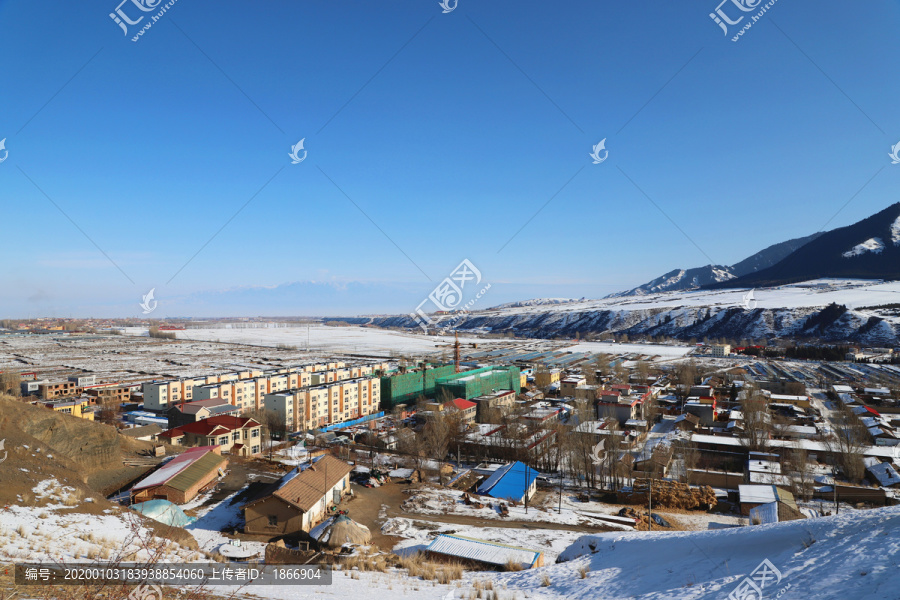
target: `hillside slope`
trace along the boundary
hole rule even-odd
[[[858,280],[818,280],[771,288],[755,289],[753,302],[745,303],[746,289],[702,290],[580,301],[554,306],[533,306],[475,311],[457,325],[460,330],[472,329],[542,338],[573,337],[577,334],[600,333],[625,334],[632,338],[662,336],[685,340],[693,338],[768,339],[776,338],[817,339],[878,345],[891,345],[900,341],[900,311],[895,306],[900,296],[900,282],[889,282]],[[366,320],[376,326],[417,328],[417,323],[408,315]]]
[[[765,559],[781,574],[765,585],[763,597],[835,599],[900,598],[900,507],[890,508],[844,513],[837,516],[768,525],[700,532],[605,534],[583,536],[559,557],[567,562],[544,569],[498,577],[509,590],[528,591],[529,598],[599,600],[629,598],[668,600],[727,598]],[[551,581],[549,586],[541,585],[544,570]],[[588,568],[587,578],[582,579],[579,570]]]
[[[727,281],[707,285],[710,289],[724,288],[774,286],[826,277],[833,278],[854,278],[900,280],[900,202],[881,211],[852,225],[833,230],[825,233],[794,251],[780,262],[768,268]]]

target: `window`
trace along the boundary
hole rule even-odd
[[[257,446],[252,446],[251,451],[251,453],[255,454],[259,453],[260,449],[260,446],[256,445]]]
[[[277,516],[269,515],[268,518],[268,526],[273,527],[277,526],[278,522],[278,520]]]
[[[218,444],[221,445],[227,445],[228,443],[228,437],[226,436],[222,436],[218,438]]]
[[[260,435],[260,430],[258,429],[254,429],[251,434],[251,437],[254,438],[258,438]]]
[[[234,431],[232,434],[232,441],[239,441],[240,439],[240,431]]]

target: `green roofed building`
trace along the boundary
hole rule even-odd
[[[512,390],[516,393],[520,392],[521,386],[520,368],[513,366],[490,366],[482,368],[456,373],[437,379],[435,383],[436,394],[445,389],[452,398],[463,398],[467,400],[490,393],[497,390]]]
[[[435,380],[454,374],[455,370],[454,364],[431,367],[426,368],[423,375],[422,369],[413,370],[405,373],[395,372],[381,377],[381,396],[382,406],[391,408],[399,404],[415,403],[419,396],[434,397],[436,391]]]

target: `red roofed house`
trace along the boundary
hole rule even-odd
[[[462,398],[458,398],[444,403],[443,408],[444,411],[448,411],[457,410],[461,412],[463,418],[466,423],[471,423],[475,421],[478,404]]]
[[[177,445],[190,447],[219,445],[222,451],[241,456],[251,456],[259,453],[261,449],[261,424],[253,419],[224,415],[208,418],[174,428],[159,434],[158,438],[162,441]]]

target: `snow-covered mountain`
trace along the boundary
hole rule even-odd
[[[578,301],[559,305],[496,308],[473,312],[457,326],[460,330],[485,328],[492,331],[544,338],[606,332],[634,337],[665,336],[683,339],[710,337],[721,337],[737,339],[808,338],[879,345],[897,344],[900,336],[900,281],[844,280],[823,279],[771,288],[755,288],[752,298],[747,298],[749,289],[725,289],[684,291]],[[378,326],[416,328],[417,324],[409,315],[364,320]]]
[[[709,288],[775,286],[825,277],[836,278],[858,278],[892,280],[900,279],[900,203],[896,203],[883,210],[854,224],[827,232],[803,245],[772,266],[723,282],[710,284]]]
[[[495,309],[499,309],[514,308],[532,306],[541,306],[565,304],[573,302],[577,302],[580,300],[568,298],[538,298],[528,300],[511,302],[498,305],[492,308]],[[583,297],[581,300],[585,300]]]
[[[770,246],[731,266],[711,265],[689,269],[676,269],[647,283],[627,291],[613,294],[609,297],[644,295],[668,291],[693,290],[713,284],[726,282],[773,266],[798,249],[821,235],[821,233],[816,233],[809,236],[793,239]],[[897,235],[900,237],[900,228]]]
[[[714,283],[724,282],[736,277],[728,266],[714,265],[688,269],[675,269],[649,282],[625,292],[613,293],[608,297],[639,296],[669,291],[692,290]]]

